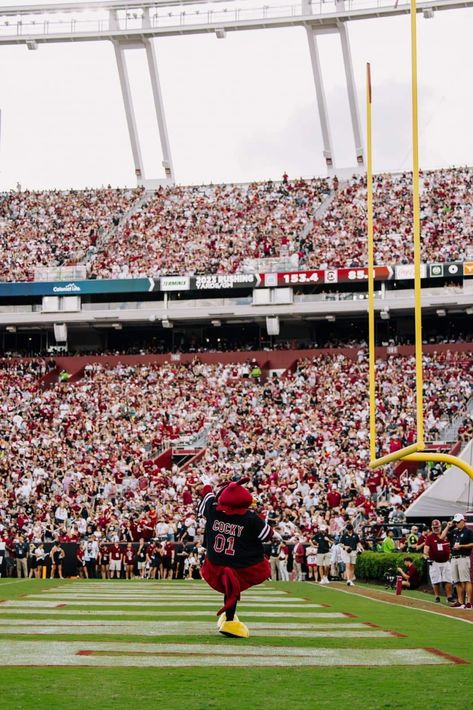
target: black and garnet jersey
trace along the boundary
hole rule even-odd
[[[217,505],[215,495],[210,492],[203,499],[199,508],[199,517],[206,517],[205,536],[205,542],[209,561],[217,565],[223,565],[235,568],[244,568],[261,562],[264,558],[263,543],[269,540],[272,536],[272,528],[254,512],[249,510],[242,515],[228,515],[221,511],[217,511]]]

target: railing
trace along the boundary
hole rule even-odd
[[[394,14],[405,11],[409,6],[408,0],[401,0],[396,7],[394,0],[347,0],[343,2],[331,0],[310,0],[289,4],[275,0],[263,5],[250,0],[228,1],[228,7],[215,9],[215,4],[208,2],[178,2],[172,1],[157,8],[155,4],[147,2],[127,7],[124,2],[112,22],[107,7],[93,8],[71,4],[71,11],[55,10],[52,5],[39,6],[36,10],[18,8],[16,12],[0,12],[0,37],[18,38],[31,36],[40,39],[52,38],[56,35],[73,35],[89,34],[109,36],[114,30],[135,32],[157,29],[190,26],[227,26],[234,23],[251,22],[305,17],[309,15],[317,18],[335,16],[345,13],[367,14],[386,11]],[[444,5],[448,7],[448,2],[433,2],[429,5]],[[420,3],[420,9],[430,4]]]
[[[299,268],[299,254],[294,254],[290,256],[286,256],[262,258],[247,259],[242,262],[242,271],[245,273],[273,273],[291,271],[297,271]]]
[[[70,281],[83,280],[87,279],[87,271],[85,265],[75,265],[73,266],[55,266],[45,267],[43,266],[34,268],[34,272],[33,281]]]

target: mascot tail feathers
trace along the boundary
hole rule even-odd
[[[225,612],[237,603],[240,598],[240,582],[234,570],[229,567],[225,567],[222,574],[221,580],[225,590],[225,604],[217,613],[218,616]]]

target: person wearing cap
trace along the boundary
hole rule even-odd
[[[271,527],[254,511],[249,509],[253,501],[252,495],[243,485],[248,479],[230,482],[216,495],[208,485],[203,487],[201,491],[202,499],[198,514],[206,519],[204,538],[206,550],[206,558],[201,569],[201,575],[212,588],[224,595],[224,606],[216,613],[220,617],[217,625],[220,633],[233,637],[247,638],[249,634],[248,628],[236,617],[236,608],[242,591],[267,580],[271,575],[271,568],[264,555],[263,543],[270,541],[273,534]]]
[[[471,568],[471,560],[470,556],[473,549],[473,531],[466,527],[464,515],[458,513],[454,515],[453,519],[449,523],[441,535],[442,540],[447,538],[450,544],[452,553],[451,560],[453,582],[455,582],[457,594],[457,602],[452,603],[455,607],[472,609],[472,585],[470,576]]]
[[[407,537],[406,542],[406,551],[410,553],[417,552],[419,536],[419,530],[417,526],[413,525],[410,532]]]
[[[423,554],[429,565],[429,575],[434,591],[436,603],[440,603],[440,596],[441,584],[443,583],[448,602],[453,602],[452,593],[452,576],[450,560],[451,549],[449,541],[441,538],[442,527],[439,520],[433,520],[431,526],[431,532],[426,535],[424,542]]]

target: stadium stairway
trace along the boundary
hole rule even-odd
[[[96,245],[96,251],[92,254],[88,254],[83,263],[87,265],[93,262],[97,254],[103,251],[114,236],[126,223],[129,219],[154,197],[154,191],[146,191],[121,217],[116,225],[114,225],[99,238]]]
[[[335,197],[337,191],[331,190],[321,204],[317,206],[313,213],[312,219],[310,219],[304,226],[298,236],[299,240],[303,240],[309,235],[312,230],[314,226],[315,222],[322,220],[324,216],[327,212]],[[340,189],[343,185],[340,182]]]
[[[468,402],[466,408],[466,412],[464,411],[459,412],[454,418],[451,423],[446,426],[440,433],[440,439],[444,441],[455,441],[458,437],[458,433],[466,414],[473,414],[473,397],[471,397]]]

